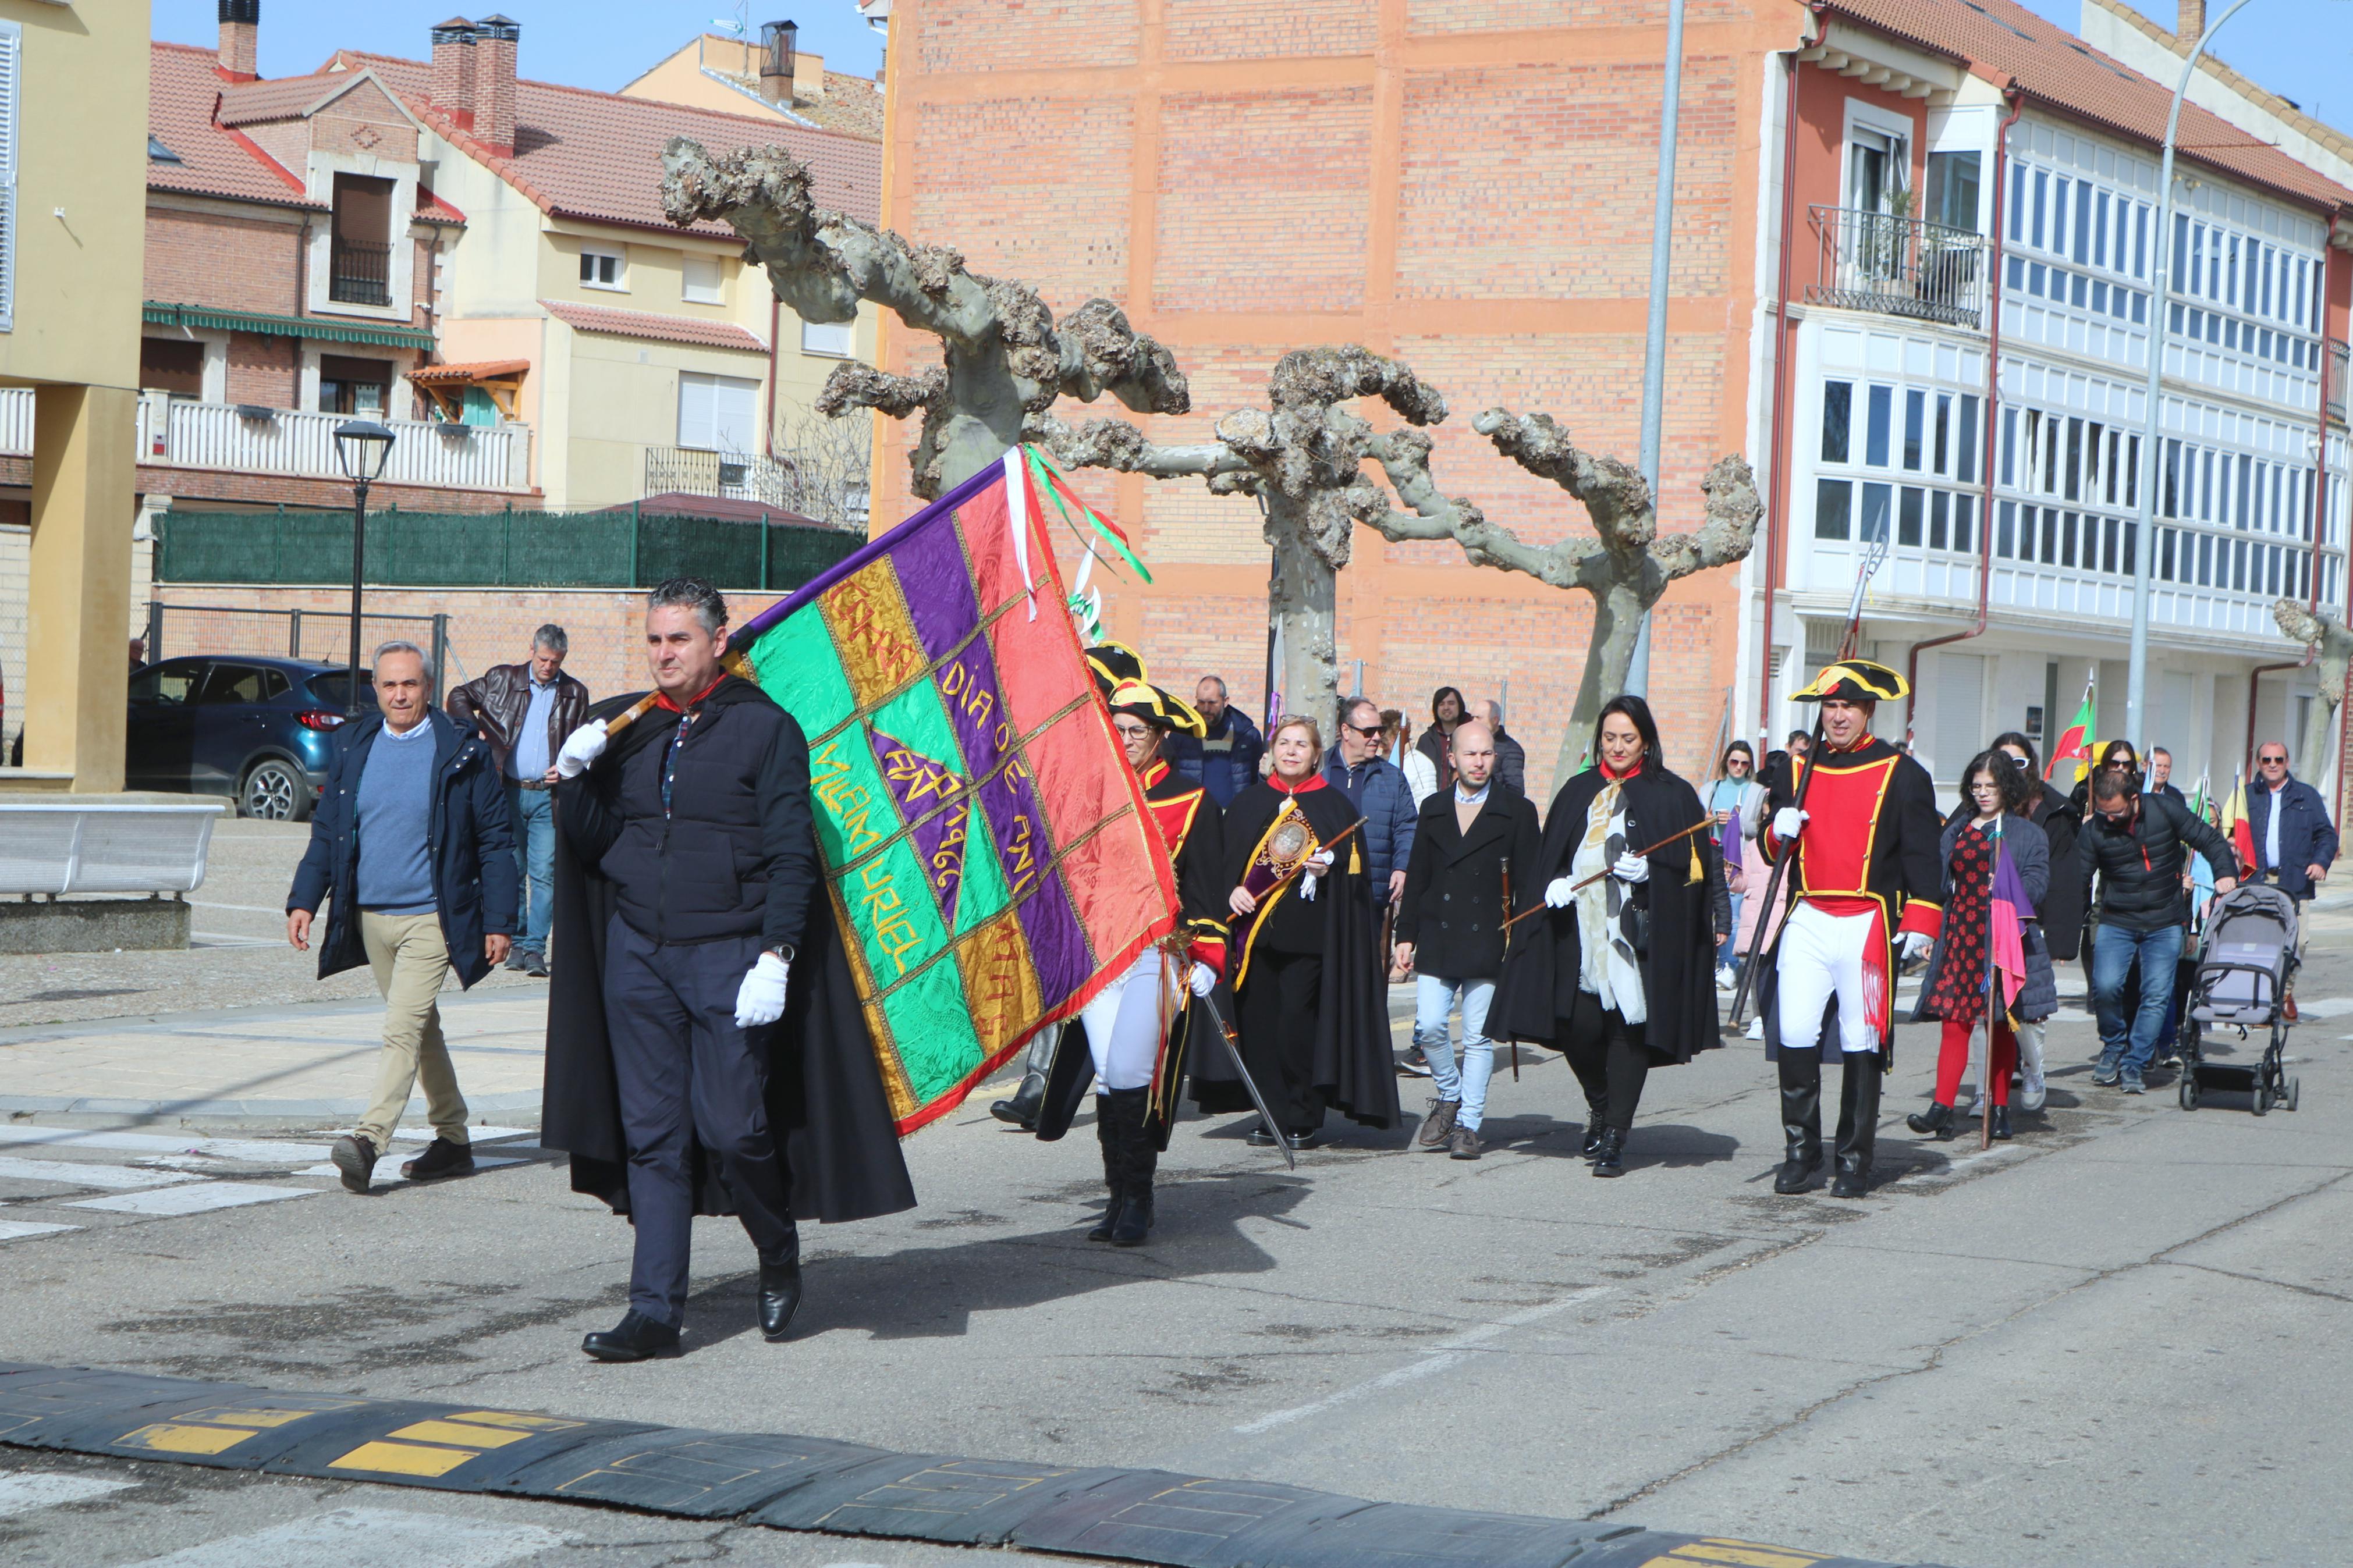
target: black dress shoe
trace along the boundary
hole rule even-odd
[[[1777,1194],[1790,1195],[1803,1193],[1810,1187],[1821,1168],[1822,1157],[1818,1150],[1808,1158],[1792,1153],[1782,1164],[1776,1176],[1773,1190]]]
[[[1927,1111],[1908,1114],[1905,1123],[1917,1134],[1935,1137],[1940,1141],[1948,1140],[1954,1135],[1955,1107],[1933,1100]]]
[[[1304,1151],[1321,1146],[1325,1141],[1324,1133],[1320,1127],[1290,1130],[1286,1133],[1286,1140],[1294,1151]]]
[[[1264,1148],[1275,1147],[1276,1137],[1262,1121],[1250,1131],[1245,1140],[1248,1146]]]
[[[759,1268],[758,1318],[762,1335],[772,1343],[784,1341],[803,1295],[802,1275],[797,1257],[776,1264],[763,1263]]]
[[[1995,1141],[2008,1141],[2013,1138],[2010,1107],[2006,1104],[1994,1106],[1991,1110],[1992,1121],[1990,1138]]]
[[[1837,1162],[1837,1172],[1830,1190],[1831,1196],[1841,1198],[1858,1198],[1867,1194],[1870,1188],[1870,1168],[1868,1161],[1842,1155]]]
[[[593,1359],[611,1363],[627,1363],[680,1354],[681,1330],[659,1322],[631,1309],[614,1330],[586,1334],[581,1347]]]
[[[331,1149],[331,1158],[346,1189],[355,1194],[366,1194],[370,1192],[373,1168],[380,1154],[372,1141],[354,1133],[339,1138]]]
[[[402,1163],[401,1174],[411,1182],[426,1182],[473,1174],[476,1169],[470,1144],[455,1143],[437,1137],[419,1156]]]
[[[1614,1178],[1624,1174],[1623,1153],[1626,1131],[1610,1126],[1603,1130],[1592,1164],[1592,1174],[1597,1177]]]

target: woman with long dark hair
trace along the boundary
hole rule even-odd
[[[1458,689],[1444,685],[1432,693],[1432,721],[1416,742],[1416,750],[1430,761],[1432,770],[1432,790],[1441,789],[1452,784],[1454,770],[1451,751],[1452,731],[1466,716],[1465,701]]]
[[[1653,718],[1642,699],[1622,695],[1603,706],[1593,742],[1594,764],[1562,785],[1547,816],[1537,875],[1519,894],[1520,911],[1546,910],[1519,923],[1493,1007],[1504,1027],[1491,1032],[1542,1042],[1566,1055],[1588,1100],[1584,1152],[1596,1177],[1621,1176],[1627,1137],[1650,1071],[1719,1045],[1707,850],[1701,839],[1710,820],[1692,785],[1666,769]]]
[[[2008,731],[1995,737],[1990,749],[2008,757],[2025,781],[2028,801],[2019,813],[2043,831],[2048,843],[2050,875],[2047,889],[2037,903],[2037,915],[2047,956],[2053,964],[2075,959],[2082,942],[2085,921],[2085,890],[2077,870],[2076,842],[2083,825],[2083,810],[2041,775],[2035,743],[2021,731]],[[2044,1024],[2021,1019],[2018,1030],[2021,1084],[2017,1104],[2027,1112],[2039,1111],[2045,1102]],[[1974,809],[1966,797],[1955,808],[1948,820],[1967,820]]]
[[[1717,947],[1715,979],[1720,989],[1737,984],[1736,935],[1746,893],[1746,868],[1752,857],[1746,852],[1746,841],[1754,840],[1766,792],[1757,776],[1754,751],[1748,741],[1735,739],[1722,752],[1705,803],[1715,826],[1715,837],[1731,885],[1728,931]]]
[[[1953,1135],[1958,1084],[1968,1059],[1972,1032],[1981,1021],[1989,1030],[1984,1080],[1991,1138],[2010,1139],[2010,1079],[2019,1058],[2012,1021],[2039,1021],[2057,1011],[2056,982],[2035,911],[2049,886],[2050,866],[2047,837],[2021,813],[2031,803],[2030,782],[2003,750],[1990,749],[1971,759],[1962,776],[1968,814],[1947,822],[1941,836],[1940,860],[1944,868],[1942,924],[1923,980],[1914,1021],[1941,1020],[1943,1026],[1934,1098],[1929,1108],[1906,1119],[1914,1131],[1941,1139]]]

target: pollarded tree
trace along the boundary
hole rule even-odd
[[[1329,720],[1336,695],[1335,581],[1351,558],[1354,526],[1388,511],[1388,498],[1364,468],[1378,437],[1368,422],[1340,405],[1360,398],[1377,397],[1413,426],[1436,423],[1447,416],[1443,400],[1406,365],[1352,344],[1296,350],[1282,355],[1269,380],[1269,407],[1236,410],[1219,419],[1212,442],[1159,446],[1122,419],[1097,419],[1073,428],[1042,413],[1029,421],[1029,435],[1067,466],[1143,473],[1159,479],[1200,477],[1215,494],[1247,494],[1261,502],[1276,563],[1269,612],[1281,630],[1284,657],[1278,684],[1288,710]]]
[[[1516,416],[1498,406],[1475,416],[1472,427],[1528,472],[1551,480],[1584,505],[1595,534],[1535,547],[1488,518],[1472,500],[1443,496],[1430,472],[1430,437],[1421,431],[1396,431],[1376,438],[1369,447],[1410,512],[1384,510],[1364,519],[1391,541],[1453,539],[1472,563],[1528,574],[1556,587],[1588,591],[1594,599],[1594,620],[1576,702],[1557,752],[1555,780],[1564,780],[1578,765],[1602,703],[1625,689],[1641,619],[1675,579],[1743,560],[1750,552],[1761,507],[1748,464],[1736,454],[1718,460],[1702,483],[1706,520],[1693,532],[1659,537],[1653,496],[1641,472],[1619,459],[1581,450],[1548,414]]]
[[[2327,742],[2333,718],[2346,690],[2348,665],[2353,663],[2353,631],[2326,611],[2314,611],[2302,601],[2284,597],[2274,603],[2274,618],[2287,639],[2316,649],[2319,700],[2312,706],[2294,760],[2316,786],[2321,785],[2327,773]]]
[[[954,249],[921,245],[814,203],[809,171],[781,147],[741,150],[714,158],[690,139],[673,138],[664,148],[663,205],[669,218],[682,226],[702,219],[725,220],[768,271],[774,293],[805,321],[830,323],[852,322],[861,299],[891,310],[903,322],[940,339],[944,363],[919,375],[902,377],[854,361],[837,367],[816,403],[821,414],[864,406],[899,419],[922,411],[922,431],[910,458],[913,493],[929,500],[987,467],[1022,438],[1024,422],[1067,395],[1089,402],[1107,392],[1138,413],[1182,414],[1190,408],[1186,379],[1165,346],[1133,331],[1123,313],[1107,300],[1090,300],[1060,324],[1036,291],[1024,284],[972,273]]]

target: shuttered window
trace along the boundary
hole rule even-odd
[[[678,447],[740,454],[756,450],[758,384],[756,380],[681,372],[679,383]]]
[[[20,98],[22,35],[19,24],[0,21],[0,331],[13,331],[14,251],[17,229],[18,102]]]

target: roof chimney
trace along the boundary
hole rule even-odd
[[[477,55],[474,25],[461,17],[453,17],[431,28],[431,100],[448,113],[459,129],[473,128]]]
[[[2206,0],[2177,0],[2178,13],[2176,34],[2184,44],[2193,44],[2203,36],[2206,29]]]
[[[476,54],[474,94],[474,134],[496,154],[511,157],[516,145],[517,54],[521,26],[512,19],[495,13],[475,24]]]
[[[218,0],[217,16],[218,28],[217,68],[221,74],[235,80],[257,79],[258,36],[259,0]]]
[[[769,102],[789,104],[794,97],[797,25],[790,20],[766,22],[762,27],[762,49],[760,60],[760,89],[762,97]]]

